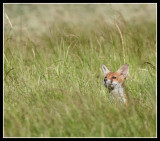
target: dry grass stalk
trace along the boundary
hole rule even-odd
[[[13,26],[7,14],[5,12],[5,16],[9,23],[11,27],[12,29],[13,27]]]
[[[125,58],[124,45],[124,41],[121,30],[120,29],[117,23],[115,23],[116,26],[120,35],[122,45],[123,51],[124,62],[125,64]]]

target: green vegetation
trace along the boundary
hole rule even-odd
[[[72,5],[48,5],[48,9],[46,5],[5,5],[4,9],[10,20],[13,25],[12,29],[5,17],[4,38],[4,52],[3,56],[4,60],[4,137],[156,137],[156,42],[156,21],[151,19],[149,22],[146,10],[142,15],[148,19],[146,20],[140,16],[133,20],[133,18],[126,20],[122,13],[118,12],[118,17],[112,23],[108,23],[103,12],[96,12],[99,10],[103,11],[106,5],[76,5],[76,8]],[[127,62],[130,68],[128,77],[125,83],[125,87],[126,93],[129,97],[129,107],[116,105],[109,102],[108,94],[103,84],[103,73],[101,67],[103,63],[112,71],[116,71],[119,67]],[[48,17],[49,20],[53,16],[57,18],[51,22],[49,26],[45,22],[43,28],[46,30],[41,31],[41,19]],[[40,20],[37,26],[27,29],[27,22],[32,21],[34,25],[37,17],[31,15],[37,15]],[[38,15],[48,10],[55,11],[53,15]],[[28,17],[24,16],[27,10],[28,8]],[[128,9],[132,6],[122,5]],[[136,5],[140,9],[145,7]],[[38,9],[41,9],[41,13],[37,13]],[[20,24],[16,26],[16,19]],[[155,16],[155,11],[151,16]],[[97,9],[94,14],[94,8]],[[114,14],[110,11],[110,15]],[[106,6],[111,8],[111,5]]]

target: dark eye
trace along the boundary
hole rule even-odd
[[[107,77],[106,78],[105,76],[104,81],[107,81]]]
[[[116,79],[116,77],[112,77],[112,79]]]

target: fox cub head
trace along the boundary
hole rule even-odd
[[[117,70],[119,71],[113,72],[109,71],[105,65],[102,65],[102,67],[104,74],[104,79],[103,83],[105,87],[106,87],[110,90],[112,90],[116,88],[117,87],[122,86],[122,85],[124,82],[129,71],[129,66],[130,65],[126,64],[124,65],[119,69]]]

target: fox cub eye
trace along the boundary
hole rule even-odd
[[[116,77],[112,77],[112,79],[116,79]]]
[[[107,77],[106,78],[105,76],[104,81],[107,81]]]

